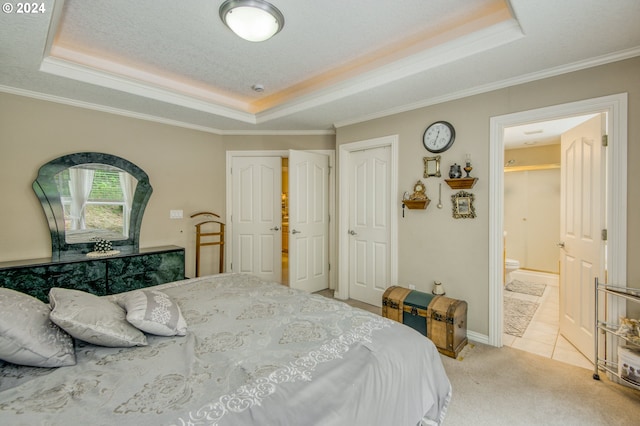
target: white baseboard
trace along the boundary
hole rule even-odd
[[[476,332],[471,331],[467,331],[467,338],[472,341],[485,344],[489,344],[489,340],[488,335],[484,335]]]

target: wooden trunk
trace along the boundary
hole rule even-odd
[[[402,323],[402,314],[404,306],[404,300],[411,291],[409,289],[397,286],[392,286],[387,288],[383,295],[382,315],[385,317],[396,321]]]
[[[450,298],[443,296],[438,296],[430,303],[429,308],[430,325],[428,333],[428,337],[435,343],[440,352],[451,357],[456,358],[460,352],[468,342],[467,335],[467,303],[464,301]]]
[[[392,286],[387,289],[383,295],[383,302],[382,313],[384,317],[400,322],[425,335],[433,341],[440,353],[455,358],[467,343],[466,328],[467,302],[442,296],[437,296],[397,286]]]

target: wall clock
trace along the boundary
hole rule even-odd
[[[455,129],[451,124],[445,121],[438,121],[431,124],[425,131],[423,137],[423,146],[429,151],[433,153],[440,153],[445,151],[451,147],[455,139]]]

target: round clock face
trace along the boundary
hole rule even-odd
[[[450,123],[443,121],[438,121],[430,125],[426,130],[423,137],[423,144],[426,149],[431,152],[436,153],[444,152],[452,145],[455,138],[455,131],[453,127]]]

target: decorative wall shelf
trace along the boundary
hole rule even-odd
[[[407,199],[403,200],[403,202],[407,208],[412,209],[426,209],[430,202],[430,199],[426,198],[428,199],[422,200],[411,200]]]
[[[444,179],[451,189],[468,189],[472,188],[475,184],[479,178],[455,178],[453,179]]]

